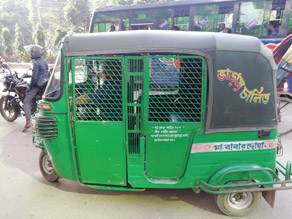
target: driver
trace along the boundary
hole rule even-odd
[[[40,90],[42,90],[45,85],[41,86],[41,87],[37,85],[37,83],[39,79],[41,74],[48,71],[48,65],[46,61],[41,58],[44,54],[44,50],[42,47],[38,46],[32,46],[31,51],[31,59],[34,59],[33,67],[32,72],[32,76],[29,90],[26,94],[24,101],[24,108],[26,120],[25,127],[24,125],[23,132],[24,132],[31,127],[31,104],[33,99]]]

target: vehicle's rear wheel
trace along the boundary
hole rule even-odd
[[[292,132],[292,116],[290,112],[291,112],[292,106],[292,101],[290,98],[286,97],[278,97],[277,102],[277,106],[278,122],[278,134],[281,136],[285,135],[291,132]]]
[[[56,172],[54,168],[53,167],[51,160],[48,154],[47,154],[43,151],[41,151],[39,158],[39,164],[40,170],[43,176],[47,181],[52,182],[56,182],[59,178],[59,177]]]
[[[229,216],[236,217],[240,217],[245,216],[249,214],[255,210],[257,208],[261,201],[262,193],[260,192],[235,192],[237,193],[221,194],[220,194],[215,197],[216,203],[219,209],[225,214]]]
[[[13,97],[7,96],[2,96],[0,99],[0,112],[3,118],[7,121],[12,122],[17,119],[19,112],[20,111],[16,105],[13,101]]]

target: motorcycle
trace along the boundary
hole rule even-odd
[[[29,89],[29,83],[23,79],[28,78],[32,77],[26,73],[21,76],[15,70],[14,74],[7,63],[2,63],[0,66],[8,72],[4,77],[3,83],[4,89],[2,92],[5,93],[0,99],[0,112],[3,118],[8,121],[12,122],[22,115],[25,115],[24,111],[23,104],[26,94]],[[31,110],[32,114],[37,110],[37,101],[42,100],[42,94],[45,90],[40,90],[34,98],[32,102]]]

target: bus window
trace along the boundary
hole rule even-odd
[[[172,29],[172,9],[158,9],[156,12],[156,18],[155,22],[154,29],[161,30],[168,30]]]
[[[147,30],[149,29],[153,29],[153,11],[151,10],[139,10],[137,11],[133,11],[133,12],[130,25],[130,30],[139,30],[143,29]]]
[[[224,33],[231,33],[232,28],[233,16],[233,3],[228,3],[224,4],[220,4],[219,7],[218,11],[217,24],[216,28],[218,28],[214,31],[219,31],[219,27],[220,25],[225,27],[223,30]]]
[[[283,19],[284,15],[285,4],[285,0],[273,0],[272,8],[270,18],[270,23],[274,25],[276,28],[278,33],[276,34],[279,36],[284,36],[286,35],[286,31],[284,31],[283,27],[284,23]],[[268,35],[270,35],[269,32]]]
[[[192,28],[196,31],[202,31],[215,32],[217,31],[216,22],[215,22],[217,17],[218,11],[218,6],[216,5],[204,5],[202,6],[195,6],[194,13],[194,28]]]
[[[129,30],[129,23],[130,23],[129,19],[123,19],[123,21],[121,25],[121,30]]]
[[[174,9],[174,26],[178,27],[179,30],[183,30],[185,31],[189,30],[189,7],[179,7]]]
[[[95,22],[113,22],[117,20],[119,20],[119,14],[117,13],[98,13],[96,16]]]
[[[98,13],[96,15],[93,32],[108,32],[113,31],[120,30],[119,20],[119,13]]]
[[[269,23],[271,11],[270,12],[272,5],[272,1],[253,1],[248,2],[242,2],[240,10],[239,21],[239,31],[241,34],[255,36],[267,36],[268,34]]]
[[[105,22],[101,23],[95,23],[94,30],[94,32],[110,32],[112,27],[114,23],[112,22]]]

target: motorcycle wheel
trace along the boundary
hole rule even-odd
[[[7,121],[12,122],[17,119],[19,113],[19,109],[17,107],[15,103],[13,103],[13,97],[7,96],[2,96],[0,99],[0,112],[3,118]],[[6,104],[6,108],[5,110],[5,106]]]
[[[42,150],[39,157],[39,164],[40,170],[43,176],[46,180],[50,182],[54,182],[58,181],[59,177],[56,172],[52,164],[52,162],[48,154],[47,154]]]

